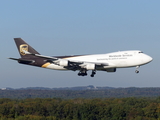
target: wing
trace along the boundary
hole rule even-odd
[[[46,56],[38,54],[34,54],[24,50],[22,51],[26,54],[27,54],[39,57],[48,59],[57,60],[59,59],[54,57],[48,56]]]

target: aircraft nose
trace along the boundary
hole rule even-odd
[[[151,62],[153,59],[153,58],[149,56],[148,60]]]
[[[145,61],[148,63],[152,61],[153,59],[153,58],[147,55],[145,55]]]

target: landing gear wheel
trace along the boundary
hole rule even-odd
[[[85,69],[83,69],[79,71],[78,76],[87,76],[87,70]]]
[[[137,71],[136,69],[135,73],[139,73],[138,69]]]
[[[94,74],[96,74],[95,70],[92,74],[96,75]]]
[[[91,74],[90,76],[93,77],[95,76]]]
[[[82,73],[82,76],[87,76],[87,73]]]

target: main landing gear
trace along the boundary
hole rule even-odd
[[[81,69],[78,74],[78,76],[87,76],[87,70],[85,69]]]
[[[94,76],[96,73],[95,69],[94,71],[93,69],[92,72],[90,76],[93,77],[94,77]]]
[[[87,76],[87,70],[85,69],[81,69],[78,74],[78,76]],[[94,76],[96,73],[95,69],[94,71],[93,69],[92,72],[90,76],[93,77],[94,77]]]
[[[138,75],[139,71],[138,68],[141,66],[137,66],[136,69],[135,73],[137,73]]]

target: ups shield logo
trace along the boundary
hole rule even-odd
[[[28,51],[28,45],[27,44],[23,44],[21,45],[20,46],[20,54],[22,55],[26,55],[24,51]]]

